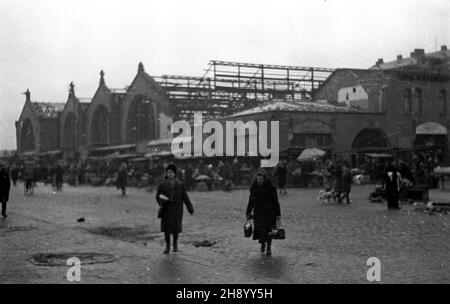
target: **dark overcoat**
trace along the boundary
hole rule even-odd
[[[185,185],[177,179],[176,179],[172,185],[167,179],[159,185],[156,195],[156,199],[158,203],[162,208],[161,221],[161,232],[174,233],[178,233],[182,232],[183,204],[185,204],[188,210],[191,214],[195,211],[186,190]],[[160,198],[160,193],[169,198],[169,200],[165,200]]]
[[[387,168],[384,174],[384,177],[386,192],[388,207],[390,209],[397,209],[399,206],[399,174],[397,170],[392,168]],[[388,176],[390,172],[391,176]]]
[[[6,170],[5,168],[0,170],[0,202],[6,202],[9,200],[9,196],[10,188],[11,187],[9,174],[7,168]]]
[[[351,190],[352,179],[352,175],[350,171],[351,170],[344,170],[342,174],[342,187],[341,187],[343,192],[345,193],[349,193]]]
[[[271,182],[266,180],[260,187],[255,181],[251,187],[249,200],[246,213],[247,218],[253,217],[254,224],[253,239],[261,242],[265,242],[271,238],[268,234],[276,224],[276,217],[281,215],[276,187]]]
[[[128,175],[128,171],[123,169],[118,171],[117,185],[121,188],[126,188],[127,184]]]

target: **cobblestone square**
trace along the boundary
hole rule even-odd
[[[386,205],[368,202],[367,196],[374,186],[355,186],[352,191],[352,205],[323,205],[316,200],[318,189],[289,189],[287,197],[280,197],[282,217],[287,236],[285,240],[274,240],[272,257],[261,256],[257,242],[243,237],[244,216],[249,190],[238,190],[231,192],[189,192],[195,208],[193,217],[185,212],[179,252],[163,255],[164,242],[156,215],[158,210],[153,193],[131,188],[126,197],[121,197],[115,188],[99,187],[65,187],[63,191],[54,193],[51,187],[39,184],[34,195],[24,196],[22,184],[12,189],[8,209],[9,217],[0,221],[0,283],[68,283],[66,274],[69,267],[63,263],[49,266],[37,263],[33,256],[39,254],[79,253],[81,264],[81,283],[366,283],[367,258],[378,257],[381,262],[381,283],[448,283],[450,279],[450,216],[442,214],[430,215],[415,211],[413,206],[403,205],[401,211],[387,211]],[[430,197],[441,201],[450,199],[450,192],[433,190]],[[89,264],[83,253],[113,255],[112,259],[96,260],[94,255]],[[195,247],[193,242],[206,240],[216,243],[210,247]]]

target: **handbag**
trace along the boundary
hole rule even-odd
[[[247,220],[244,226],[244,236],[247,238],[251,237],[253,232],[253,228],[252,225],[251,220]]]
[[[276,225],[276,227],[272,229],[272,230],[270,234],[271,235],[273,239],[285,239],[285,230],[283,226],[280,218],[277,218]]]

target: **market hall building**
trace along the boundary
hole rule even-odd
[[[169,137],[172,120],[168,99],[161,87],[146,73],[141,62],[135,77],[129,86],[125,89],[110,89],[106,84],[103,71],[101,71],[99,85],[92,99],[76,97],[75,86],[71,83],[66,103],[35,102],[31,100],[31,94],[27,89],[25,104],[19,119],[16,123],[17,149],[20,156],[55,156],[69,160],[83,159],[90,155],[103,155],[114,152],[144,150],[147,142],[153,139]]]
[[[356,162],[367,153],[394,152],[408,158],[415,152],[423,150],[430,151],[442,162],[448,161],[449,144],[448,133],[450,119],[448,105],[450,53],[444,45],[440,51],[428,54],[417,48],[407,59],[398,55],[397,60],[385,63],[381,59],[370,69],[336,69],[311,93],[311,98],[293,99],[288,96],[277,96],[255,107],[242,110],[236,109],[233,114],[215,118],[222,121],[228,120],[259,121],[280,121],[280,152],[284,155],[297,155],[306,147],[317,147],[335,155],[349,157]],[[136,77],[126,89],[109,89],[101,72],[98,89],[91,100],[76,97],[74,85],[70,86],[68,100],[64,103],[44,103],[32,102],[28,90],[24,108],[16,124],[17,142],[19,155],[36,154],[61,154],[67,159],[84,158],[88,155],[102,155],[114,152],[123,154],[132,153],[145,154],[147,142],[167,139],[170,143],[170,126],[177,118],[174,114],[174,105],[166,89],[145,72],[143,65],[139,64]],[[192,96],[197,92],[188,91]]]

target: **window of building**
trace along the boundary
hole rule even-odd
[[[439,94],[439,99],[441,107],[441,115],[446,115],[447,113],[447,94],[445,90],[441,90]]]
[[[295,133],[291,142],[292,146],[303,147],[311,146],[322,147],[327,147],[331,146],[332,140],[331,134],[321,134]]]
[[[415,90],[415,113],[418,114],[422,114],[423,110],[422,99],[422,93],[421,89],[417,88]]]
[[[404,106],[405,114],[411,114],[412,112],[412,98],[411,89],[407,87],[404,93]]]

